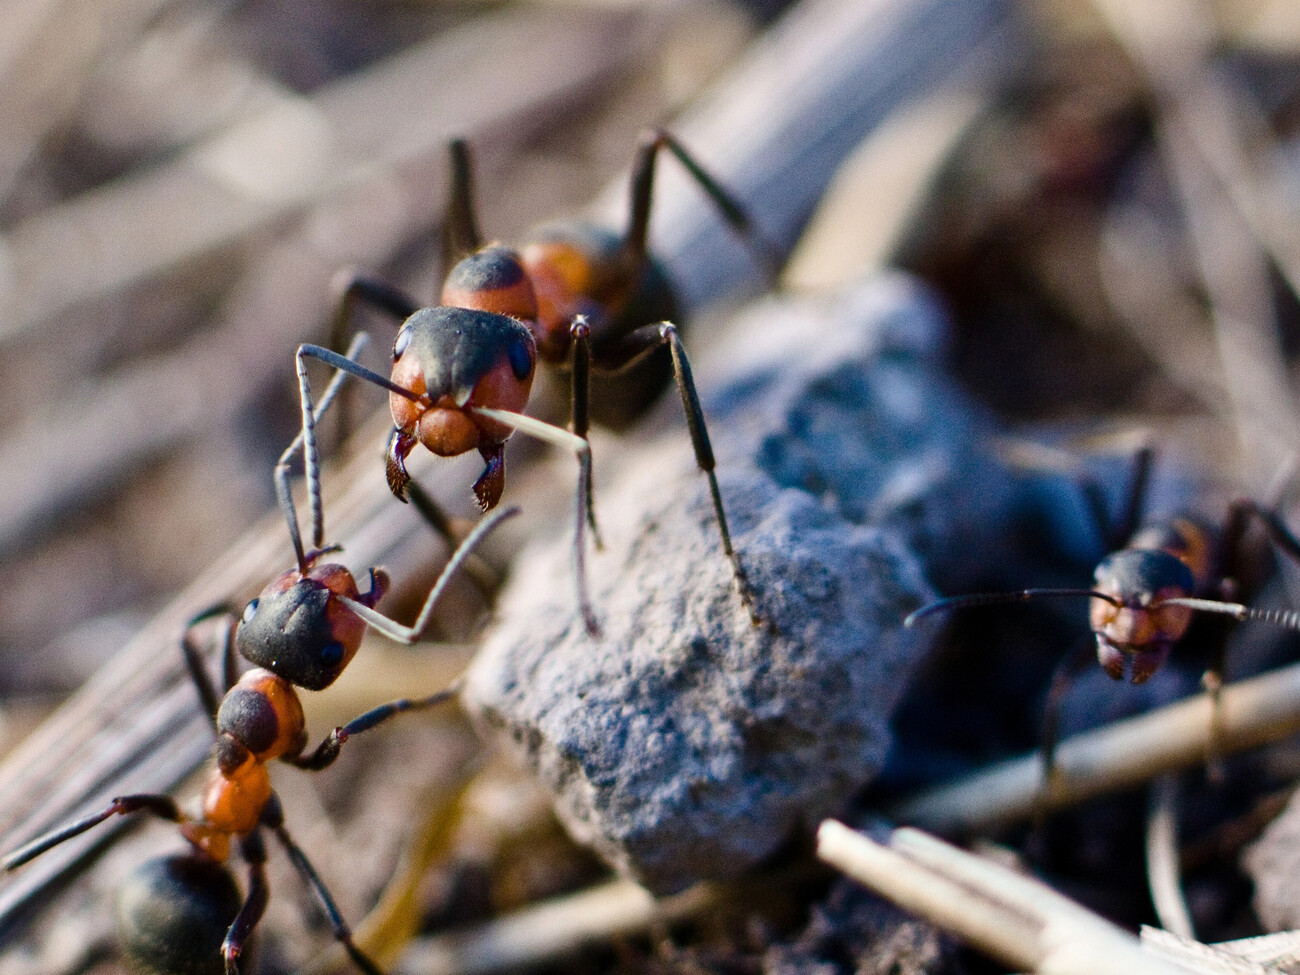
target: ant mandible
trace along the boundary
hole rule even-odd
[[[177,823],[190,848],[187,852],[149,861],[132,874],[119,896],[119,931],[125,953],[147,970],[166,973],[237,972],[240,957],[269,900],[263,829],[275,836],[325,912],[333,933],[361,972],[382,975],[378,966],[358,947],[322,879],[286,829],[281,804],[270,783],[267,763],[276,758],[308,771],[318,771],[334,763],[345,741],[403,712],[434,707],[459,693],[457,685],[421,699],[400,699],[375,708],[330,733],[310,752],[298,687],[318,691],[332,685],[354,657],[368,625],[399,642],[412,644],[422,633],[451,577],[485,536],[518,509],[504,509],[481,521],[457,548],[428,595],[415,624],[408,628],[374,609],[389,583],[383,569],[370,568],[368,592],[361,592],[350,570],[322,559],[338,547],[322,547],[323,523],[318,460],[313,449],[303,449],[316,548],[304,550],[289,486],[289,463],[304,440],[301,433],[281,456],[275,472],[276,491],[295,550],[296,566],[275,578],[236,620],[228,607],[220,605],[195,616],[180,640],[186,666],[216,735],[215,762],[202,795],[199,815],[189,815],[165,793],[118,796],[96,813],[30,841],[3,858],[9,871],[116,815],[146,813]],[[228,613],[224,659],[224,694],[219,694],[191,637],[197,623]],[[235,842],[248,870],[248,893],[241,901],[226,863]],[[339,371],[334,377],[308,427],[330,406],[347,374]],[[235,650],[256,666],[235,681]],[[360,334],[349,351],[349,360],[360,352],[366,337]]]
[[[940,599],[914,610],[904,621],[905,627],[940,611],[1048,598],[1088,598],[1090,627],[1095,637],[1095,656],[1105,672],[1115,680],[1142,684],[1156,673],[1186,633],[1196,612],[1225,615],[1239,621],[1256,620],[1300,631],[1300,612],[1252,608],[1236,601],[1235,560],[1250,520],[1256,518],[1275,547],[1300,563],[1300,543],[1274,513],[1247,499],[1234,499],[1218,534],[1192,517],[1171,517],[1142,524],[1141,509],[1154,453],[1150,447],[1138,450],[1122,515],[1111,524],[1099,485],[1086,480],[1081,487],[1109,552],[1095,567],[1092,588],[1037,588],[1015,591],[961,595]],[[1053,676],[1046,703],[1041,747],[1045,781],[1054,777],[1059,707],[1070,682],[1092,653],[1065,660]],[[1212,698],[1211,758],[1219,724],[1224,642],[1217,640],[1202,682]]]
[[[589,524],[600,546],[593,510],[590,453],[587,441],[591,372],[620,373],[661,348],[668,349],[698,467],[707,476],[724,553],[732,567],[736,586],[752,616],[755,612],[744,569],[734,549],[715,472],[715,460],[688,358],[672,319],[677,307],[666,277],[647,250],[647,237],[656,157],[664,148],[678,159],[769,274],[775,273],[777,251],[757,234],[742,207],[666,132],[650,131],[642,135],[633,163],[629,222],[623,235],[587,223],[571,221],[543,226],[518,250],[483,243],[475,221],[469,149],[463,141],[452,142],[452,194],[444,229],[444,257],[450,269],[437,307],[425,308],[386,282],[348,272],[337,283],[336,337],[345,330],[358,300],[405,322],[395,341],[391,379],[342,361],[336,353],[312,344],[298,348],[299,375],[306,376],[302,361],[309,356],[349,371],[389,391],[394,425],[386,453],[386,475],[393,494],[405,501],[410,479],[404,461],[418,443],[440,456],[456,456],[477,447],[487,466],[472,488],[482,510],[490,510],[499,500],[505,483],[504,444],[515,430],[574,449],[580,460],[574,552],[579,606],[589,633],[598,630],[585,590],[583,523]],[[572,385],[571,433],[519,414],[528,401],[536,360],[570,369]],[[303,379],[304,414],[310,412],[310,390]]]

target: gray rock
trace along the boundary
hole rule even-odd
[[[732,534],[765,625],[755,627],[734,589],[706,488],[680,430],[619,463],[620,482],[597,498],[606,549],[591,558],[592,594],[603,632],[591,639],[575,615],[567,543],[533,546],[516,563],[498,610],[501,620],[470,671],[464,701],[483,726],[496,732],[555,793],[558,813],[574,837],[656,892],[675,891],[701,878],[731,878],[773,853],[794,832],[839,809],[881,769],[889,743],[888,719],[926,648],[926,635],[901,629],[901,618],[932,595],[915,552],[949,553],[976,531],[996,535],[1002,480],[972,445],[987,429],[928,354],[943,326],[932,298],[905,279],[889,278],[834,301],[772,303],[756,314],[779,327],[775,342],[749,328],[731,363],[736,378],[706,402]]]

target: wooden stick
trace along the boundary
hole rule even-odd
[[[1199,696],[1065,740],[1056,751],[1058,774],[1044,793],[1040,757],[1037,752],[996,764],[959,781],[922,792],[891,807],[889,817],[946,835],[967,834],[1030,818],[1040,802],[1046,810],[1060,809],[1097,795],[1138,785],[1160,774],[1203,764],[1210,743],[1211,705],[1207,695]],[[1222,688],[1222,735],[1214,741],[1223,753],[1259,746],[1300,730],[1300,667],[1299,663]]]
[[[909,911],[935,923],[1017,971],[1031,971],[1064,975],[1187,975],[1187,970],[1143,949],[1138,939],[1037,881],[960,850],[913,829],[896,829],[885,846],[830,819],[819,827],[817,852],[820,858]]]

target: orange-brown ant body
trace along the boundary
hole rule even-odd
[[[505,483],[504,444],[515,430],[573,448],[580,460],[575,543],[579,604],[589,631],[598,629],[585,593],[583,523],[596,527],[592,509],[590,455],[586,438],[590,422],[589,389],[591,371],[620,372],[666,346],[679,389],[697,462],[708,478],[722,544],[742,597],[751,604],[743,570],[733,547],[715,472],[715,460],[685,350],[672,322],[677,306],[665,276],[646,250],[655,159],[666,148],[680,161],[768,270],[775,266],[773,249],[759,238],[743,211],[670,134],[656,131],[643,135],[634,161],[629,224],[623,235],[579,221],[544,226],[518,249],[483,243],[474,221],[469,153],[463,142],[452,144],[453,189],[444,238],[444,256],[451,267],[436,307],[425,308],[385,282],[349,273],[340,282],[335,334],[345,331],[355,302],[361,301],[404,321],[394,345],[392,374],[388,378],[352,364],[320,346],[304,345],[298,351],[299,374],[305,377],[304,357],[317,358],[389,390],[394,426],[386,454],[386,475],[394,495],[405,500],[410,483],[405,460],[418,443],[439,456],[455,456],[477,448],[487,465],[473,488],[481,509],[490,510],[499,500]],[[572,371],[572,434],[523,415],[538,360]],[[304,415],[310,412],[310,391],[303,378]]]
[[[334,549],[321,547],[322,525],[318,462],[313,450],[304,451],[316,548],[304,550],[288,485],[288,464],[303,439],[299,436],[284,453],[275,473],[277,493],[287,520],[298,563],[271,582],[226,632],[225,695],[218,694],[190,634],[203,619],[230,612],[224,605],[197,615],[186,628],[182,643],[185,662],[216,734],[213,765],[196,814],[185,813],[172,797],[160,794],[122,795],[96,813],[31,841],[4,857],[5,869],[13,869],[113,816],[144,812],[178,823],[190,851],[146,862],[130,879],[119,898],[120,934],[125,954],[144,970],[167,973],[238,972],[238,961],[268,902],[263,828],[277,838],[327,914],[335,937],[363,972],[378,975],[381,969],[353,944],[349,929],[315,870],[285,829],[281,807],[270,780],[267,764],[276,758],[306,770],[322,770],[336,759],[344,742],[397,714],[435,706],[457,693],[456,686],[422,699],[402,699],[377,707],[330,733],[310,752],[303,711],[296,689],[322,690],[335,682],[353,658],[369,626],[404,644],[413,642],[425,628],[447,583],[482,538],[516,509],[506,509],[481,522],[457,549],[429,594],[415,624],[407,628],[374,609],[388,586],[387,573],[371,568],[365,593],[345,565],[323,561]],[[242,903],[225,864],[235,843],[248,868],[248,892]],[[329,407],[346,375],[339,373],[321,401],[320,413]],[[235,651],[256,666],[235,681]],[[349,355],[359,352],[364,339],[358,339]]]

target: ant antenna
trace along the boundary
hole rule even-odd
[[[938,612],[954,609],[1030,601],[1037,598],[1076,597],[1087,597],[1100,599],[1118,608],[1123,608],[1122,602],[1114,596],[1096,590],[1075,588],[1038,588],[1018,591],[994,593],[979,593],[943,598],[922,606],[908,615],[903,622],[904,627],[911,627],[919,620]],[[1172,599],[1163,602],[1167,604],[1179,602]]]
[[[1231,616],[1239,621],[1260,621],[1293,630],[1300,630],[1300,612],[1289,610],[1253,608],[1239,603],[1231,603],[1191,597],[1174,597],[1157,602],[1153,608],[1168,606],[1177,606],[1199,611]]]

